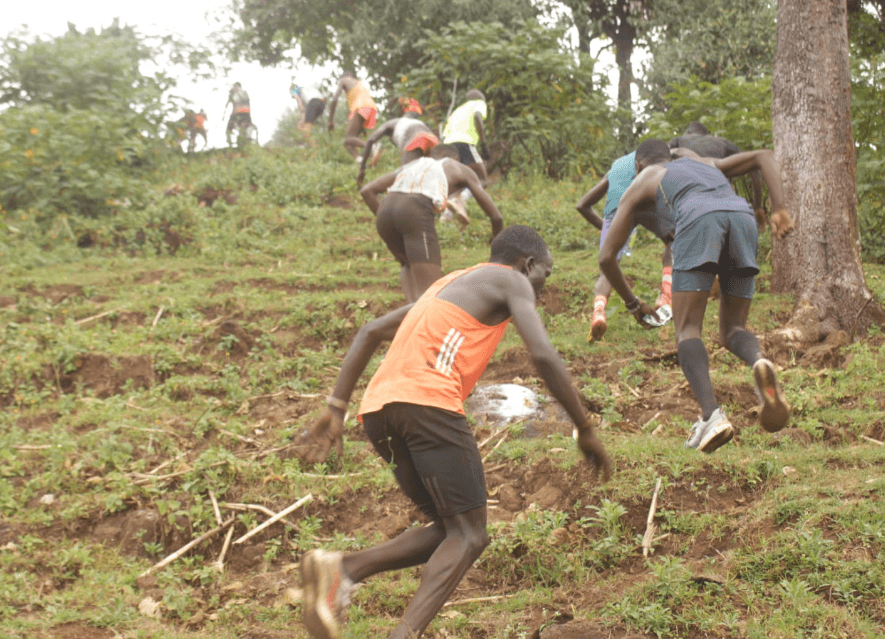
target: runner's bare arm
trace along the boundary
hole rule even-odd
[[[375,179],[361,188],[360,193],[365,202],[372,212],[377,215],[380,204],[379,195],[387,191],[393,184],[397,175],[396,171]]]
[[[606,195],[609,185],[608,174],[606,174],[601,181],[591,188],[581,199],[576,206],[576,210],[591,224],[599,230],[602,230],[603,224],[603,220],[591,207],[601,200]]]
[[[475,197],[477,203],[489,218],[492,229],[492,239],[503,230],[503,216],[473,171],[463,165],[447,162],[446,165],[450,165],[458,169],[457,178],[458,188],[462,188],[462,185],[467,187]]]
[[[617,211],[599,254],[599,262],[602,272],[624,301],[627,309],[639,323],[645,325],[642,319],[645,315],[657,316],[655,310],[635,295],[620,268],[616,254],[628,239],[634,225],[635,213],[643,206],[653,206],[656,190],[666,170],[663,165],[654,165],[643,170],[626,190],[619,203]]]
[[[578,444],[595,473],[601,472],[604,482],[610,478],[612,470],[611,460],[601,441],[597,436],[594,427],[572,382],[571,376],[559,354],[550,342],[545,328],[536,308],[535,292],[527,278],[520,277],[515,272],[510,280],[506,298],[512,321],[527,347],[536,369],[550,391],[565,409],[579,430]]]
[[[794,225],[792,220],[786,209],[783,185],[779,166],[773,152],[767,149],[739,153],[720,160],[715,160],[714,166],[723,172],[729,178],[743,175],[758,168],[761,172],[763,181],[768,189],[771,200],[772,213],[770,221],[772,232],[782,238],[793,229]]]
[[[297,445],[304,460],[308,463],[317,463],[325,461],[334,446],[341,456],[343,449],[343,423],[352,391],[371,358],[381,343],[392,339],[408,311],[413,305],[407,305],[393,311],[361,327],[343,360],[334,389],[328,400],[327,408],[302,435]]]
[[[329,105],[328,130],[331,131],[334,129],[334,117],[337,105],[338,98],[343,90],[343,82],[339,81],[338,85]]]
[[[484,128],[482,114],[477,110],[474,114],[474,123],[479,137],[480,149],[485,155],[488,155],[488,148]]]
[[[306,108],[304,103],[301,97],[296,93],[291,93],[292,97],[295,99],[299,110],[300,118],[299,122],[302,123],[304,122],[306,113]]]
[[[361,186],[363,180],[365,176],[366,163],[373,147],[376,143],[380,143],[381,137],[385,135],[391,136],[398,118],[384,123],[379,127],[367,138],[361,158],[360,167],[356,178],[357,186]]]

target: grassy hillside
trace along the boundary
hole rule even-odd
[[[315,547],[354,549],[375,543],[421,522],[368,445],[357,422],[349,420],[343,457],[306,468],[291,453],[290,438],[318,414],[357,326],[402,303],[397,265],[383,246],[353,184],[355,169],[336,139],[312,149],[255,150],[251,155],[217,153],[165,159],[157,166],[154,191],[138,206],[121,202],[116,216],[42,233],[29,219],[5,219],[0,306],[0,636],[20,638],[301,638],[297,564],[303,551]],[[752,378],[744,365],[716,344],[717,312],[709,308],[705,333],[716,392],[738,430],[735,441],[709,457],[681,447],[697,409],[676,361],[672,327],[644,332],[614,299],[606,341],[587,345],[599,235],[572,208],[594,178],[583,184],[514,177],[489,189],[508,222],[531,224],[549,241],[556,263],[539,307],[553,342],[564,356],[588,406],[604,418],[603,437],[617,464],[613,480],[599,486],[584,466],[559,412],[497,430],[474,419],[487,468],[492,542],[425,637],[509,639],[552,636],[557,627],[591,637],[885,637],[885,455],[885,429],[885,337],[878,331],[826,353],[773,353],[795,413],[790,428],[772,437],[754,425]],[[381,637],[392,629],[417,584],[419,569],[373,578],[354,594],[346,637]],[[489,224],[473,202],[473,222],[463,234],[451,225],[439,225],[445,272],[487,259]],[[515,331],[510,330],[480,384],[516,381],[544,393]],[[624,268],[642,297],[652,300],[659,280],[659,245],[642,234]],[[764,266],[749,324],[761,337],[787,320],[792,300],[768,293],[769,266]],[[654,489],[660,478],[652,554],[643,558],[641,545]],[[232,518],[234,523],[162,568],[154,564]],[[269,516],[309,496],[285,521],[235,543]],[[868,282],[881,300],[885,294],[885,268],[869,266]],[[388,147],[378,171],[394,168],[394,155]],[[357,397],[380,359],[378,354],[357,389]]]

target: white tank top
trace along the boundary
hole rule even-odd
[[[403,117],[398,120],[395,126],[391,136],[392,141],[398,148],[403,149],[417,134],[419,130],[424,130],[425,126],[419,121],[409,118]]]
[[[429,197],[438,213],[446,209],[448,190],[448,181],[442,164],[448,159],[438,160],[427,157],[423,157],[402,166],[399,170],[393,185],[388,190],[388,194],[393,192],[411,194],[420,194]]]

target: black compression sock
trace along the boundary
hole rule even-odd
[[[700,406],[703,420],[707,420],[719,406],[715,398],[709,373],[709,357],[702,340],[695,338],[681,341],[678,345],[678,360],[684,374]]]
[[[755,364],[762,356],[760,346],[758,340],[754,334],[742,329],[732,331],[731,337],[730,337],[726,346],[732,353],[751,366]]]

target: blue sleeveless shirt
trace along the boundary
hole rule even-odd
[[[728,180],[720,170],[698,161],[686,157],[666,163],[666,170],[656,194],[656,208],[659,216],[668,216],[675,225],[676,236],[683,229],[687,228],[705,214],[715,212],[743,212],[752,217],[753,213],[749,203],[735,193]]]
[[[608,175],[608,187],[606,193],[606,200],[603,212],[603,219],[609,219],[614,217],[619,202],[624,193],[632,182],[636,175],[635,166],[635,151],[614,161]]]

